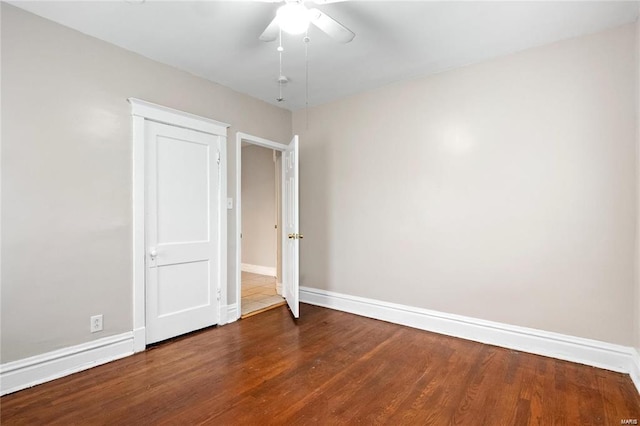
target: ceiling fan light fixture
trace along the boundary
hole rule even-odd
[[[284,31],[290,34],[301,34],[308,30],[311,17],[308,9],[300,3],[288,3],[278,8],[276,15],[280,28]]]

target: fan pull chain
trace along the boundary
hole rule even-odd
[[[279,45],[277,49],[279,53],[279,74],[278,78],[279,94],[278,98],[276,99],[278,102],[282,102],[284,100],[282,92],[282,88],[284,81],[283,82],[282,63],[282,53],[284,49],[282,45],[282,29],[280,29],[279,32]]]

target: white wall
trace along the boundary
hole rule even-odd
[[[636,100],[635,25],[628,26],[557,43],[429,77],[406,81],[310,109],[307,129],[304,110],[294,113],[294,132],[301,135],[301,226],[306,238],[301,245],[301,285],[625,345],[634,345],[634,254],[636,215]]]
[[[242,263],[276,269],[276,198],[275,193],[276,187],[275,182],[276,176],[272,150],[255,145],[249,145],[242,148],[242,165],[241,169],[242,195]]]
[[[130,107],[125,99],[134,97],[233,124],[228,133],[228,191],[235,194],[235,131],[241,131],[278,141],[289,140],[291,133],[291,113],[192,75],[158,63],[2,3],[2,194],[1,359],[3,363],[132,330],[132,213],[131,168],[132,152]],[[89,334],[89,316],[104,314],[104,332]],[[235,257],[229,256],[229,283],[235,283]],[[229,214],[228,236],[235,235],[235,215]],[[235,238],[229,238],[229,253],[235,252]],[[228,291],[232,304],[235,291]]]

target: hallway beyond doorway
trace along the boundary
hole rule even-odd
[[[277,294],[276,287],[276,279],[275,277],[246,272],[243,271],[241,283],[241,313],[242,317],[255,314],[265,310],[280,306],[286,302],[281,295]]]

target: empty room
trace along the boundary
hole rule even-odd
[[[636,1],[197,1],[117,0],[102,2],[0,1],[1,192],[0,243],[0,420],[1,424],[195,424],[584,425],[639,424],[640,410],[640,2]]]

